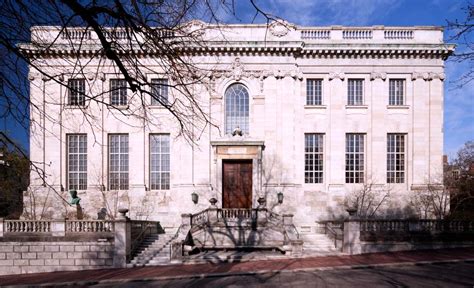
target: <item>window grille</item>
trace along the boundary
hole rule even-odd
[[[401,79],[390,79],[389,82],[389,105],[404,105],[404,94],[405,80]]]
[[[229,86],[225,93],[225,128],[226,134],[232,133],[235,128],[238,127],[242,130],[243,133],[248,134],[249,132],[249,94],[245,86],[239,83]]]
[[[85,104],[85,79],[69,79],[68,82],[68,104],[74,106],[84,106]]]
[[[167,134],[157,134],[153,135],[150,135],[150,188],[153,190],[166,189],[170,189],[170,136]]]
[[[348,82],[348,105],[363,105],[363,86],[364,80],[362,79],[349,79]]]
[[[151,101],[151,105],[158,105],[167,104],[168,102],[168,90],[169,86],[168,79],[151,79],[151,95],[152,93]]]
[[[128,134],[110,134],[109,137],[109,188],[112,190],[127,190],[129,187],[129,139]]]
[[[365,169],[364,156],[364,134],[346,134],[346,178],[346,183],[364,183],[364,173]]]
[[[306,92],[306,105],[322,105],[322,80],[320,79],[307,79]]]
[[[122,79],[111,79],[110,82],[110,104],[116,106],[123,106],[127,105],[127,84],[126,80]]]
[[[405,134],[388,134],[387,137],[387,183],[404,183],[405,179]]]
[[[323,134],[305,134],[305,183],[323,183]]]
[[[67,185],[68,189],[83,190],[87,189],[87,134],[72,134],[67,136],[67,178]]]

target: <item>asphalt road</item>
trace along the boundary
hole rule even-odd
[[[120,282],[99,284],[92,287],[207,287],[325,287],[362,287],[366,288],[381,287],[474,287],[474,263],[454,263],[448,264],[410,265],[402,266],[380,267],[368,269],[339,269],[322,271],[270,273],[266,274],[235,276],[169,280]]]

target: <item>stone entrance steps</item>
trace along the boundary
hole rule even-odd
[[[336,248],[335,245],[334,240],[330,239],[327,235],[320,233],[308,233],[306,234],[300,234],[300,239],[304,240],[303,245],[303,255],[308,256],[319,256],[338,255],[342,254],[341,249]]]
[[[128,267],[140,267],[145,266],[166,265],[170,263],[170,245],[174,238],[175,234],[173,233],[167,233],[163,234],[156,234],[148,236],[142,243],[139,249],[138,248],[139,253],[135,256],[127,266]]]

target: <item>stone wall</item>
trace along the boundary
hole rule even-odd
[[[83,270],[91,269],[108,268],[113,267],[114,241],[102,241],[41,241],[19,242],[7,241],[9,242],[0,242],[0,275],[34,273],[60,271]]]

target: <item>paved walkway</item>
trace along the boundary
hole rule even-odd
[[[0,276],[0,285],[31,285],[48,283],[52,284],[66,283],[70,284],[89,285],[100,283],[123,281],[172,279],[187,278],[199,278],[229,275],[240,275],[287,271],[303,271],[337,269],[353,269],[384,265],[402,265],[420,263],[460,261],[474,261],[474,247],[466,248],[435,250],[413,251],[369,254],[349,256],[338,256],[316,257],[296,259],[290,259],[255,261],[236,263],[183,265],[177,265],[120,269],[108,269],[68,272],[59,272],[17,275]]]

